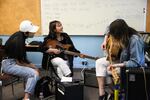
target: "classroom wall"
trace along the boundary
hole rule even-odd
[[[40,4],[40,0],[0,0],[0,14],[1,12],[0,20],[1,24],[0,25],[0,34],[5,35],[11,35],[13,33],[17,30],[18,30],[18,27],[21,21],[26,19],[30,19],[33,23],[40,26],[41,24],[41,19]],[[38,34],[42,33],[41,32],[41,27],[37,33]]]
[[[49,22],[55,19],[55,20],[59,20],[61,21],[63,25],[65,30],[67,31],[69,35],[103,35],[107,26],[114,20],[118,18],[120,18],[125,19],[129,26],[131,26],[137,30],[140,31],[145,31],[146,27],[146,10],[147,0],[113,0],[113,3],[112,0],[88,0],[90,1],[84,0],[60,0],[62,1],[55,0],[51,0],[51,2],[48,1],[50,0],[41,0],[41,20],[42,34],[48,34],[48,28]]]
[[[104,36],[86,36],[88,35],[80,36],[74,35],[72,36],[71,34],[71,37],[77,49],[79,49],[81,52],[82,53],[89,55],[94,56],[102,57],[103,56],[103,52],[100,48],[100,44],[102,43]],[[42,53],[36,52],[28,52],[28,55],[29,59],[39,67],[41,66],[42,57]],[[146,31],[149,32],[150,30],[150,12],[149,14],[150,10],[150,0],[147,0],[147,8],[146,25]],[[81,63],[84,59],[82,59],[78,57],[74,59],[74,67],[77,68],[83,67]],[[3,34],[6,32],[0,32],[0,38],[4,39],[3,40],[3,45],[8,38],[10,34],[8,36],[4,36],[7,34]],[[85,59],[87,60],[89,64],[88,63],[88,67],[94,67],[95,65],[95,61],[93,60]],[[31,39],[28,40],[30,41],[34,40],[43,41],[43,36],[37,36]],[[11,7],[11,6],[12,5],[8,5],[7,6],[8,8],[12,8]],[[6,2],[6,1],[0,1],[0,5],[2,2],[7,3]],[[34,0],[38,2],[40,1],[38,0]],[[4,20],[4,22],[9,22],[5,20]],[[10,2],[16,1],[14,0]],[[21,0],[19,1],[23,2]],[[11,0],[7,0],[8,1],[9,1]],[[5,10],[0,10],[3,11]],[[1,18],[2,18],[4,17],[0,17]],[[0,19],[2,20],[4,19]],[[1,29],[3,29],[2,27]],[[8,6],[10,6],[10,7],[9,7]]]
[[[96,35],[103,34],[108,24],[113,20],[117,18],[123,18],[127,21],[130,26],[132,26],[139,31],[145,31],[145,27],[147,32],[149,32],[150,30],[149,26],[150,21],[149,6],[150,0],[128,0],[128,3],[124,0],[114,0],[113,2],[110,0],[93,0],[88,2],[85,0],[81,0],[77,2],[76,0],[64,0],[60,2],[56,0],[52,0],[50,3],[49,0],[0,0],[0,13],[4,14],[0,17],[0,34],[3,35],[9,35],[13,33],[17,29],[20,22],[24,19],[28,19],[32,20],[33,23],[38,25],[41,26],[39,30],[38,35],[48,34],[43,30],[48,30],[48,25],[49,21],[56,19],[61,21],[64,25],[64,27],[70,35]],[[147,11],[147,16],[145,16],[145,15]],[[147,5],[147,10],[146,7],[146,3]],[[146,22],[146,27],[145,25]]]
[[[150,0],[147,0],[147,10],[146,23],[146,32],[150,32]]]
[[[89,55],[95,57],[102,57],[104,55],[103,52],[100,48],[100,44],[102,43],[104,36],[70,36],[75,46],[78,50],[80,50],[81,53]],[[95,67],[95,60],[87,59],[85,59],[77,57],[74,60],[74,68],[78,68],[89,67],[87,68]],[[39,67],[41,67],[42,55],[42,53],[40,52],[27,52],[27,53],[29,60],[30,60]],[[38,41],[43,41],[43,36],[35,36],[34,38],[30,38],[29,37],[28,42],[35,41],[35,40]],[[9,36],[2,36],[1,34],[0,38],[4,39],[3,40],[3,45],[4,45]],[[87,61],[88,63],[88,65],[87,66],[83,66],[81,63],[83,62],[81,61]]]

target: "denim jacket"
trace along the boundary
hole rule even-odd
[[[136,35],[132,35],[130,39],[128,47],[123,49],[120,56],[120,62],[125,64],[125,67],[136,67],[145,66],[145,62],[144,49],[144,42],[141,37],[140,37]]]

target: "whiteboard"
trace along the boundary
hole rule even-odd
[[[41,0],[41,12],[42,34],[44,35],[48,34],[49,22],[53,20],[58,20],[62,22],[64,30],[64,32],[66,32],[70,35],[102,35],[105,33],[106,27],[108,27],[110,23],[116,19],[121,18],[125,20],[128,24],[130,26],[134,28],[138,31],[145,31],[146,25],[146,12],[147,0]]]

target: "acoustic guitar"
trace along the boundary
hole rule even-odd
[[[119,54],[122,47],[122,45],[114,38],[110,35],[109,36],[107,39],[106,46],[106,50],[108,54],[107,59],[110,63],[111,65],[112,63],[112,62],[119,59],[119,55],[121,54]],[[111,70],[114,81],[114,83],[118,83],[119,81],[119,76],[116,70],[116,68],[112,68]]]
[[[83,55],[83,58],[88,58],[89,59],[96,60],[100,57],[95,57],[83,54],[79,53],[66,50],[61,51],[65,54],[76,56],[80,57],[80,55]]]
[[[51,39],[47,40],[46,44],[46,48],[47,47],[58,49],[65,54],[72,55],[72,56],[76,56],[80,57],[82,54],[82,58],[86,58],[94,60],[96,60],[100,57],[95,57],[84,54],[78,53],[79,52],[74,52],[67,50],[72,46],[69,44],[63,44],[56,40],[49,40]]]
[[[108,59],[107,60],[111,63],[109,64],[114,64],[112,62],[116,60],[118,57],[118,55],[119,51],[118,51],[121,47],[121,45],[117,42],[119,41],[115,41],[115,39],[111,36],[109,36],[107,41],[106,48],[106,49],[108,53]],[[114,100],[119,100],[119,90],[118,85],[119,87],[120,78],[117,72],[116,68],[112,67],[111,70],[113,78],[114,84],[115,84],[114,93]]]

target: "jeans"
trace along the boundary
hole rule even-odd
[[[39,77],[36,73],[34,69],[24,66],[19,66],[21,65],[16,64],[16,60],[14,59],[6,59],[2,60],[2,68],[3,72],[8,74],[15,75],[21,77],[22,77],[26,80],[26,84],[25,91],[27,93],[33,94],[34,93],[34,89],[36,84],[39,79]]]

